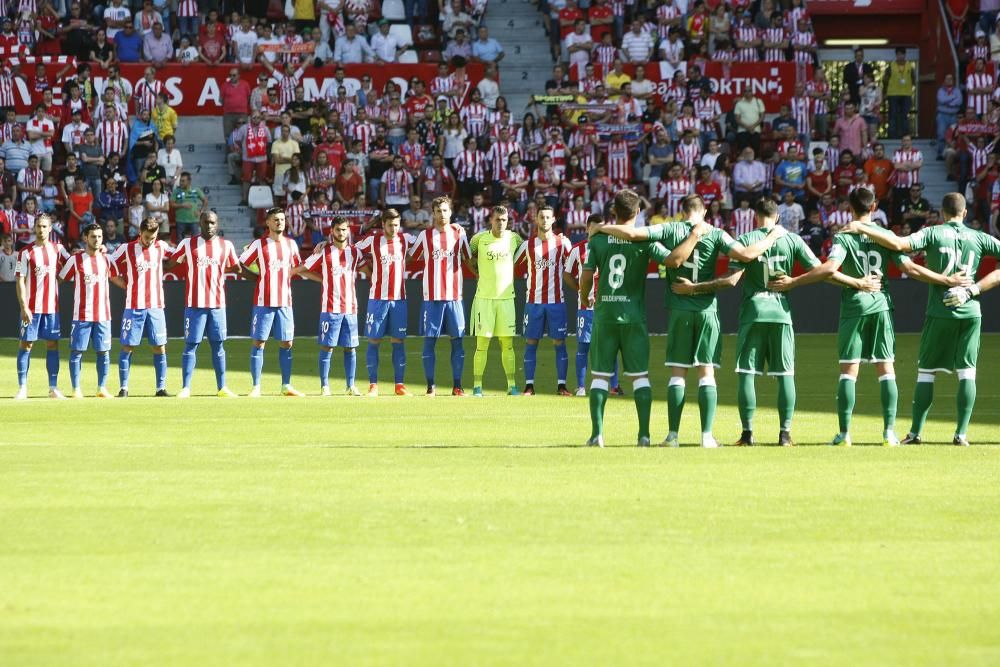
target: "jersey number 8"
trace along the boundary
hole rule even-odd
[[[624,277],[627,261],[625,256],[621,254],[615,254],[609,258],[609,267],[608,284],[611,289],[616,290],[620,288],[624,283]]]

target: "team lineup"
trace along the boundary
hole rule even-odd
[[[278,207],[266,211],[267,233],[240,253],[220,235],[217,215],[209,210],[200,217],[200,234],[173,246],[157,240],[158,222],[144,219],[137,239],[106,254],[100,226],[84,229],[85,249],[72,255],[50,239],[52,220],[44,214],[35,219],[33,241],[18,256],[16,289],[21,311],[21,341],[17,355],[18,399],[28,398],[27,378],[33,343],[44,340],[50,398],[60,398],[58,280],[74,282],[69,368],[73,397],[83,398],[80,380],[83,353],[91,347],[96,351],[97,397],[109,398],[111,332],[110,284],[125,291],[118,362],[120,399],[128,396],[131,357],[146,338],[152,353],[157,396],[168,396],[163,272],[179,266],[186,283],[181,398],[189,398],[199,345],[208,338],[219,397],[236,397],[226,384],[226,275],[235,273],[255,282],[251,328],[250,397],[260,397],[265,343],[277,340],[282,395],[303,396],[291,383],[294,330],[291,281],[296,276],[322,284],[318,370],[321,395],[330,396],[329,376],[334,348],[342,348],[347,395],[360,396],[355,380],[360,334],[356,280],[360,274],[371,280],[366,318],[368,396],[378,396],[380,345],[389,338],[396,396],[412,396],[405,383],[408,318],[404,266],[410,257],[421,265],[423,298],[420,316],[426,396],[436,396],[435,370],[438,338],[449,338],[453,396],[463,396],[464,347],[463,266],[478,277],[467,329],[476,337],[472,394],[482,397],[491,339],[497,337],[509,395],[534,395],[538,346],[545,335],[553,342],[556,394],[569,397],[568,323],[564,285],[580,295],[576,326],[576,396],[589,396],[592,430],[587,445],[604,446],[603,419],[607,397],[618,388],[618,371],[631,382],[638,419],[637,445],[649,447],[652,404],[645,294],[649,262],[664,265],[669,285],[665,306],[669,314],[666,361],[668,429],[663,445],[677,447],[689,371],[695,369],[702,447],[718,447],[712,428],[718,403],[715,372],[721,362],[722,338],[715,293],[742,283],[735,372],[742,431],[735,445],[754,445],[755,377],[767,372],[778,384],[779,445],[790,446],[795,403],[795,342],[787,290],[826,280],[842,286],[838,339],[837,432],[830,444],[848,446],[860,364],[874,364],[880,389],[884,445],[918,444],[933,398],[936,373],[956,371],[959,380],[954,444],[965,445],[976,393],[975,369],[980,343],[980,293],[1000,284],[1000,270],[974,282],[982,256],[1000,257],[1000,241],[964,226],[965,200],[959,194],[947,194],[942,205],[944,223],[901,238],[870,222],[877,203],[867,189],[850,193],[853,221],[836,237],[828,260],[820,262],[800,237],[777,226],[777,205],[765,199],[756,206],[756,229],[736,239],[705,222],[706,208],[697,194],[683,199],[682,221],[636,228],[641,198],[629,189],[617,192],[611,204],[613,221],[592,214],[587,221],[589,240],[574,245],[554,229],[555,211],[541,207],[528,240],[508,229],[508,209],[499,205],[490,210],[489,228],[468,238],[463,228],[452,223],[450,198],[434,199],[432,225],[413,236],[402,233],[399,214],[392,208],[381,213],[381,228],[353,243],[347,219],[335,218],[328,239],[303,261],[295,241],[285,235],[285,212]],[[921,339],[911,427],[901,442],[895,433],[898,396],[894,367],[895,344],[892,301],[881,276],[891,261],[910,277],[930,284],[926,319]],[[523,326],[524,389],[516,385],[514,281],[521,263],[528,274]],[[731,259],[729,272],[716,277],[716,262],[721,254]],[[906,254],[923,251],[926,267],[910,260]],[[796,261],[807,271],[792,276]]]

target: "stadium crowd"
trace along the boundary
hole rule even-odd
[[[697,192],[710,207],[709,220],[737,235],[750,231],[756,200],[770,196],[780,203],[780,224],[825,257],[835,232],[850,218],[846,196],[856,187],[872,188],[880,202],[879,222],[903,234],[940,221],[940,215],[922,194],[921,166],[927,157],[912,145],[911,111],[916,89],[916,70],[902,50],[878,78],[862,51],[830,79],[816,59],[817,42],[803,0],[719,3],[670,0],[658,3],[558,0],[539,3],[556,64],[544,92],[527,110],[510,109],[499,88],[497,66],[505,50],[482,24],[485,2],[404,2],[406,33],[435,48],[419,52],[422,59],[439,61],[438,77],[376,88],[366,75],[359,85],[332,86],[326,99],[307,99],[300,78],[312,67],[332,64],[343,81],[343,64],[396,62],[411,47],[384,17],[380,2],[291,0],[283,2],[111,1],[107,4],[62,0],[0,1],[0,46],[8,53],[76,57],[66,64],[7,65],[0,74],[1,223],[11,253],[31,242],[32,218],[41,210],[57,214],[54,234],[69,247],[80,247],[80,229],[94,219],[104,226],[109,246],[134,238],[143,217],[155,217],[172,242],[197,232],[197,215],[211,204],[186,168],[173,139],[183,121],[171,107],[156,67],[172,61],[233,65],[220,94],[232,184],[242,183],[245,201],[252,185],[268,185],[290,220],[287,233],[307,249],[328,235],[332,216],[352,210],[358,224],[374,225],[380,208],[391,206],[402,212],[404,228],[414,232],[430,224],[430,200],[446,193],[456,201],[455,219],[472,233],[485,229],[490,204],[509,203],[515,229],[528,235],[538,209],[548,204],[557,210],[557,224],[574,242],[583,237],[588,213],[606,213],[613,190],[628,184],[645,196],[641,225],[678,218],[684,195]],[[970,226],[995,232],[1000,188],[995,150],[1000,102],[995,73],[1000,54],[1000,33],[989,9],[956,17],[955,32],[968,74],[962,83],[945,76],[937,96],[937,155],[971,203]],[[792,62],[797,72],[793,95],[775,116],[749,88],[725,108],[704,70],[709,62]],[[31,115],[16,116],[13,87],[20,77],[31,95]],[[119,63],[149,63],[143,80],[133,84],[120,76]],[[240,78],[240,71],[258,62],[263,66],[255,88]],[[484,77],[473,86],[465,67],[470,61],[484,64]],[[901,140],[897,149],[887,151],[880,136]],[[664,79],[655,82],[645,75],[655,66]],[[92,66],[108,69],[98,80]],[[0,280],[10,276],[0,261]]]

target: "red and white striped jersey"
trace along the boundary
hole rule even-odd
[[[436,227],[423,230],[418,234],[409,251],[414,258],[423,259],[423,300],[461,301],[463,284],[462,262],[472,256],[465,229],[457,225],[451,224],[441,230]]]
[[[796,127],[798,134],[802,135],[809,136],[811,131],[811,117],[813,106],[813,99],[807,96],[802,97],[793,97],[790,101],[791,112],[796,122]]]
[[[630,154],[628,143],[625,141],[609,141],[607,148],[607,172],[610,179],[614,182],[627,182],[631,181],[632,171],[632,158]]]
[[[365,121],[354,123],[351,129],[351,135],[354,140],[362,142],[362,151],[367,153],[376,135],[376,128],[371,122]]]
[[[151,84],[144,78],[136,84],[133,95],[135,99],[136,113],[143,109],[151,111],[155,107],[157,99],[157,95],[163,91],[163,83],[155,79]]]
[[[447,93],[453,88],[454,82],[453,76],[449,75],[444,77],[439,76],[434,78],[431,83],[430,90],[431,95],[435,97]]]
[[[518,183],[522,183],[527,180],[531,181],[531,176],[523,164],[519,164],[515,167],[509,168],[502,182],[512,185]],[[528,199],[528,194],[526,189],[521,190],[517,200],[524,201]]]
[[[814,51],[817,45],[815,34],[810,31],[805,32],[797,32],[792,35],[790,41],[793,46],[811,47]],[[801,64],[813,64],[813,51],[809,50],[795,50],[794,55],[794,62]]]
[[[74,296],[73,321],[102,322],[111,320],[109,294],[109,277],[112,272],[111,261],[105,253],[99,251],[92,256],[84,252],[71,256],[64,264],[59,275],[62,280],[74,280]]]
[[[800,158],[805,155],[803,145],[798,140],[782,140],[778,143],[777,150],[778,154],[786,154],[792,147],[796,148]]]
[[[312,255],[305,261],[305,269],[312,271],[317,271],[321,274],[323,295],[322,312],[344,314],[357,313],[356,276],[357,269],[362,257],[362,252],[350,245],[338,249],[331,243],[326,245],[321,253]]]
[[[733,30],[734,40],[745,42],[753,42],[760,39],[760,33],[758,29],[752,25],[749,26],[741,25]],[[737,60],[740,62],[755,62],[759,60],[758,48],[754,46],[742,46],[737,48]]]
[[[348,126],[352,124],[356,114],[357,107],[350,99],[340,100],[336,98],[330,102],[330,109],[338,111],[342,124]]]
[[[155,241],[146,249],[138,239],[120,246],[110,257],[113,275],[124,277],[126,282],[126,292],[125,309],[137,309],[164,308],[163,279],[163,262],[173,254],[173,249],[165,241]]]
[[[974,61],[981,58],[985,61],[989,61],[991,53],[991,50],[989,44],[977,45],[979,44],[974,44],[969,50],[970,61]]]
[[[658,184],[656,197],[664,202],[667,207],[668,216],[676,216],[681,213],[682,203],[683,199],[694,191],[691,181],[686,178],[682,177],[678,179],[666,179],[660,180]]]
[[[798,33],[798,23],[803,20],[808,23],[810,20],[807,11],[804,6],[796,8],[790,9],[785,13],[784,25],[792,33]]]
[[[656,15],[658,24],[658,32],[660,40],[664,41],[668,40],[669,30],[672,26],[665,22],[675,19],[679,19],[681,15],[680,9],[674,5],[665,3],[660,5],[657,9]]]
[[[487,207],[477,207],[473,205],[469,207],[468,211],[474,234],[490,228],[490,223],[491,209]]]
[[[58,312],[58,276],[64,262],[70,259],[70,255],[61,244],[47,243],[43,245],[33,244],[22,249],[19,254],[14,274],[26,277],[26,303],[32,313],[45,314],[53,314]]]
[[[770,43],[779,43],[787,39],[786,31],[781,27],[764,29],[762,39],[765,44]],[[764,48],[764,55],[763,60],[766,62],[778,62],[786,60],[785,48]]]
[[[732,216],[733,236],[738,237],[754,230],[755,226],[755,213],[753,208],[738,208],[733,211]]]
[[[832,171],[838,167],[840,163],[840,156],[842,151],[839,147],[835,147],[829,144],[824,152],[827,164],[827,168]]]
[[[568,211],[567,210],[565,222],[568,229],[581,228],[585,229],[590,213],[587,209],[581,210],[572,209]]]
[[[987,163],[989,154],[992,153],[994,147],[993,144],[988,144],[982,149],[970,144],[967,147],[971,157],[971,173],[974,177]]]
[[[642,107],[639,101],[635,98],[626,100],[624,96],[620,96],[616,106],[616,114],[619,118],[619,122],[624,123],[629,122],[629,117],[634,117],[639,118],[642,114]]]
[[[291,282],[291,271],[302,263],[296,242],[284,235],[276,239],[269,237],[254,240],[243,252],[239,258],[240,263],[248,267],[256,263],[259,270],[259,278],[254,295],[254,305],[266,307],[292,307]]]
[[[307,201],[301,199],[296,203],[291,203],[287,204],[285,209],[286,225],[286,234],[294,239],[303,236],[306,230],[306,219]]]
[[[527,279],[526,298],[528,304],[558,304],[564,301],[562,272],[572,245],[567,237],[561,234],[554,234],[549,238],[545,239],[533,236],[519,247],[514,258],[515,265],[523,258],[527,265]]]
[[[811,95],[816,94],[821,95],[823,99],[812,98],[813,108],[812,110],[815,115],[822,115],[828,113],[827,103],[830,93],[830,86],[829,82],[819,82],[812,80],[806,83],[806,92]]]
[[[920,169],[916,169],[912,171],[903,171],[897,169],[894,173],[895,183],[895,187],[900,188],[908,188],[915,184],[920,184]],[[894,151],[892,160],[894,163],[899,162],[907,162],[922,161],[923,159],[921,151],[915,149],[905,150],[901,148]]]
[[[688,130],[699,132],[701,128],[700,120],[695,116],[680,116],[675,121],[678,136],[683,136],[683,133]]]
[[[454,158],[454,168],[458,180],[462,181],[471,180],[482,183],[485,183],[485,172],[486,160],[485,155],[482,151],[476,150],[463,150]]]
[[[568,151],[566,145],[561,141],[553,141],[549,140],[544,146],[542,151],[543,155],[548,155],[551,159],[552,165],[562,178],[565,173],[565,169],[567,162]]]
[[[523,152],[520,145],[515,140],[510,140],[506,142],[498,141],[491,145],[487,153],[486,158],[490,163],[492,170],[492,179],[496,181],[500,181],[504,179],[504,175],[508,166],[508,161],[510,154],[517,152],[523,160]]]
[[[676,145],[675,152],[677,161],[683,166],[685,170],[690,170],[700,161],[701,155],[700,144],[696,140],[689,143],[682,141]]]
[[[464,127],[470,136],[479,137],[485,134],[486,130],[488,109],[482,103],[470,103],[462,108],[459,115]]]
[[[15,107],[14,86],[13,78],[9,68],[5,67],[0,72],[0,107]]]
[[[569,273],[574,276],[579,284],[587,254],[587,239],[573,246],[567,256],[563,271]],[[598,280],[596,272],[591,290],[590,297],[592,302],[596,302]],[[580,303],[577,309],[586,311],[593,310],[583,303]]]
[[[700,97],[694,101],[694,108],[695,114],[701,121],[701,131],[713,131],[716,120],[722,113],[720,104],[714,96]]]
[[[837,210],[830,213],[826,222],[827,226],[831,227],[836,226],[842,226],[850,223],[853,218],[852,212],[848,210]]]
[[[971,92],[975,89],[987,89],[992,91],[993,87],[993,77],[989,74],[984,72],[980,74],[972,73],[968,75],[966,82],[966,89],[969,91],[968,96],[967,105],[975,110],[978,116],[989,112],[989,106],[990,94],[978,94]]]
[[[606,72],[610,70],[618,53],[618,49],[613,45],[607,45],[599,42],[593,49],[593,60],[595,64],[601,67],[602,71]]]
[[[336,169],[331,165],[327,164],[325,167],[314,166],[309,169],[308,176],[308,182],[312,188],[321,188],[318,184],[328,181],[334,181],[336,177]],[[333,185],[324,190],[329,200],[333,200]]]
[[[128,129],[125,123],[120,120],[109,121],[104,120],[97,124],[96,133],[97,142],[102,148],[106,156],[112,153],[123,154],[128,146]]]
[[[186,268],[186,306],[193,308],[222,308],[226,307],[225,273],[238,266],[239,261],[232,243],[217,236],[206,242],[201,236],[184,238],[178,245],[172,256],[174,261],[184,264]]]
[[[199,15],[198,0],[179,0],[177,8],[177,14],[181,17],[195,17]]]
[[[369,298],[381,300],[401,300],[406,298],[405,289],[405,264],[411,241],[407,235],[400,233],[389,239],[382,231],[366,237],[356,244],[356,250],[365,254],[364,261],[371,265],[372,271]]]
[[[271,71],[271,78],[277,83],[280,105],[284,108],[295,99],[295,89],[303,74],[303,70],[297,69],[291,76],[277,70]]]

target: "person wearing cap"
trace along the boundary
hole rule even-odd
[[[874,71],[871,64],[865,61],[864,56],[864,50],[860,47],[855,49],[854,54],[854,60],[845,65],[842,76],[843,84],[849,91],[851,99],[857,106],[860,101],[860,87],[864,79],[864,74],[870,74],[874,77]]]
[[[389,21],[383,18],[378,21],[378,33],[371,38],[371,48],[377,63],[393,63],[398,61],[398,55],[407,49],[406,45],[401,43],[399,39],[394,35],[390,33],[390,26]]]

